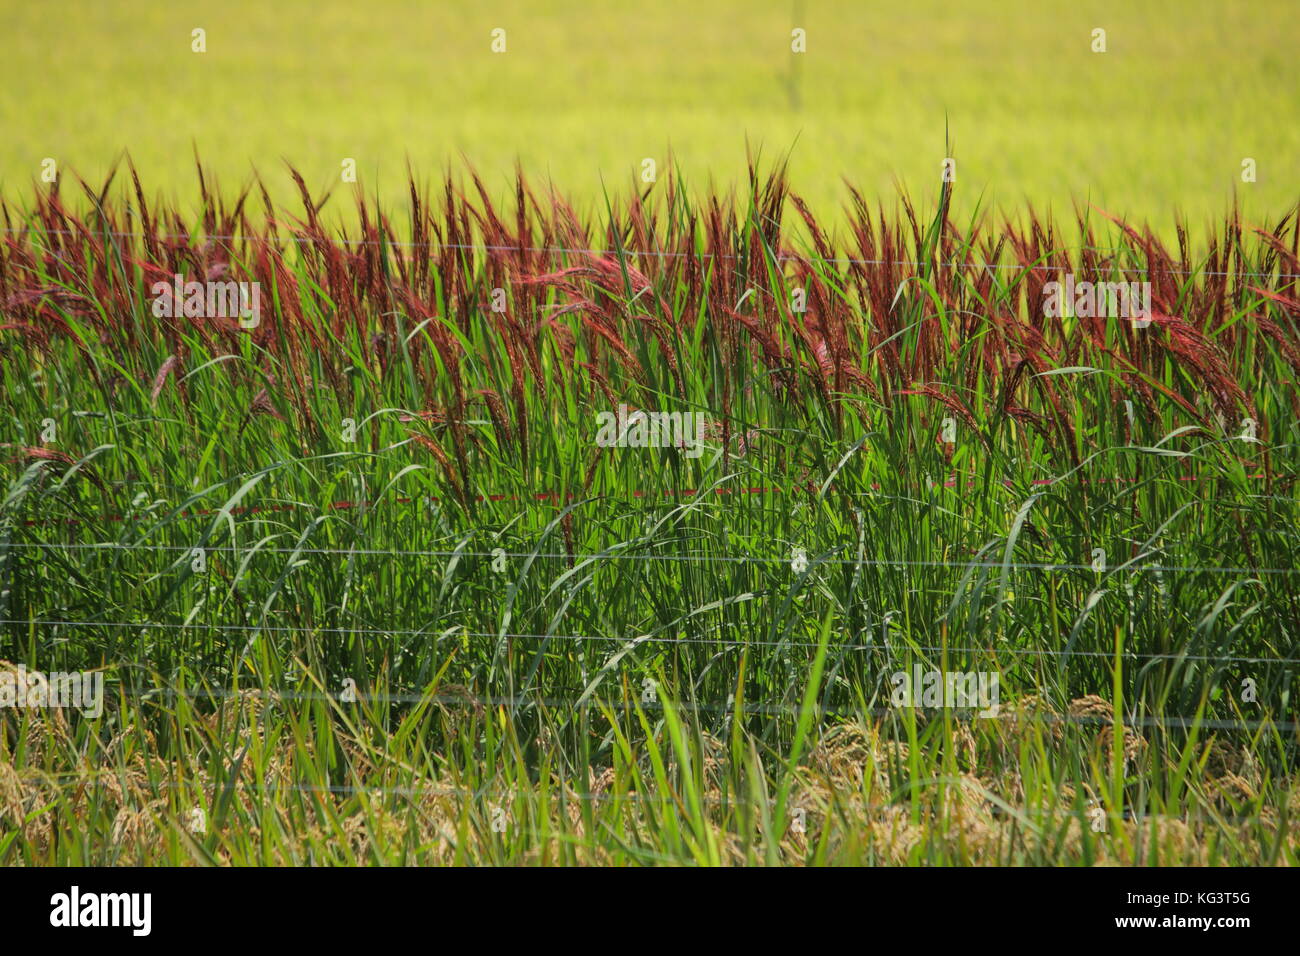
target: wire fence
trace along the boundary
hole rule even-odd
[[[559,560],[583,563],[606,560],[682,563],[692,562],[790,565],[793,557],[726,554],[637,554],[611,551],[591,552],[560,552],[453,549],[447,550],[293,547],[252,545],[242,548],[232,544],[176,545],[116,542],[83,542],[61,543],[22,541],[11,541],[0,545],[0,550],[31,548],[54,551],[85,551],[102,553],[155,551],[188,555],[229,553],[246,555],[267,554],[295,556],[465,558],[520,560]],[[1137,563],[1140,559],[1131,559],[1105,568],[1092,563],[1025,562],[1019,561],[958,561],[894,558],[833,558],[825,556],[855,546],[846,544],[821,553],[805,556],[808,566],[825,565],[855,567],[876,567],[900,569],[909,567],[1058,572],[1129,573],[1195,573],[1273,576],[1300,573],[1300,568],[1264,568],[1245,566],[1187,565]]]
[[[631,699],[613,701],[572,697],[486,696],[443,694],[382,694],[304,692],[280,689],[252,688],[261,702],[298,701],[340,704],[443,704],[489,708],[510,708],[541,707],[555,710],[616,708],[616,703],[631,704]],[[1125,715],[1117,722],[1124,726],[1148,729],[1233,729],[1254,730],[1265,728],[1291,731],[1300,727],[1300,722],[1265,718],[1251,720],[1209,717],[1204,715],[1135,715]],[[730,701],[723,703],[672,700],[671,707],[675,710],[690,713],[784,715],[797,715],[804,711],[804,704],[794,702]],[[1029,716],[1050,723],[1110,726],[1116,723],[1111,717],[1091,714],[1063,714],[1040,710],[1018,710],[1014,704],[1004,706],[1000,703],[991,707],[972,706],[964,709],[980,713],[979,720],[991,720],[1003,716],[1013,719]],[[902,710],[914,708],[888,707],[830,707],[813,701],[808,708],[822,717],[882,718],[899,716]],[[219,690],[166,688],[157,692],[173,699],[248,700],[244,692],[224,689]],[[660,711],[663,707],[657,696],[652,699],[638,698],[639,707],[648,711]],[[918,706],[917,710],[941,709]]]
[[[650,643],[660,643],[707,646],[761,647],[814,649],[820,646],[817,642],[791,639],[786,640],[641,634],[626,636],[541,633],[515,633],[507,631],[471,631],[457,627],[434,630],[433,626],[422,628],[321,627],[302,625],[227,624],[204,622],[139,622],[5,618],[0,624],[27,627],[107,628],[112,629],[225,631],[252,634],[300,634],[379,638],[417,637],[441,640],[486,639],[539,642],[616,643],[628,646]],[[997,655],[1081,657],[1111,659],[1118,657],[1151,660],[1300,665],[1300,657],[1251,657],[1220,654],[1198,654],[1167,652],[1144,652],[1127,648],[1116,651],[1095,651],[1075,648],[1059,649],[916,644],[902,637],[890,640],[887,621],[881,624],[884,634],[880,642],[832,644],[828,648],[835,652],[883,652],[896,654],[909,651]]]

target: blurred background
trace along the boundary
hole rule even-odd
[[[404,207],[405,164],[429,180],[468,160],[497,199],[509,196],[516,161],[540,187],[549,180],[589,210],[603,206],[602,188],[621,193],[652,157],[661,176],[671,155],[695,191],[744,183],[747,143],[769,162],[788,152],[794,188],[831,220],[846,199],[845,178],[891,209],[897,183],[918,200],[933,200],[946,154],[957,158],[957,210],[968,214],[977,203],[1013,215],[1028,200],[1061,216],[1080,200],[1168,231],[1178,208],[1196,225],[1229,209],[1235,189],[1249,218],[1277,217],[1300,199],[1300,36],[1294,0],[952,3],[706,0],[628,4],[491,0],[464,3],[332,0],[2,2],[0,24],[0,194],[25,206],[46,158],[95,182],[125,149],[134,160],[149,191],[191,210],[197,203],[194,151],[231,194],[259,170],[277,201],[296,197],[283,161],[297,165],[313,190],[339,189],[342,160],[355,158],[359,182],[394,212]],[[791,29],[806,29],[806,54],[791,53]],[[1241,182],[1245,157],[1257,161],[1257,182]],[[492,30],[505,29],[506,53],[492,53]],[[191,52],[195,28],[206,30],[206,53]],[[1093,53],[1095,28],[1106,30],[1106,53]]]

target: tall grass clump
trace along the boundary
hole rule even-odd
[[[1180,226],[1174,251],[1148,230],[1081,207],[1068,227],[1034,214],[952,221],[948,193],[928,212],[900,197],[890,211],[850,188],[846,227],[829,234],[778,169],[751,173],[747,196],[691,195],[676,178],[610,198],[603,218],[589,221],[519,176],[511,203],[497,203],[473,173],[447,177],[436,197],[412,178],[400,217],[358,190],[354,229],[330,233],[300,176],[301,213],[275,209],[258,183],[229,200],[199,171],[202,215],[190,220],[115,178],[70,200],[55,185],[22,210],[0,205],[0,350],[4,380],[6,485],[0,515],[0,673],[94,671],[106,681],[103,714],[27,706],[0,710],[0,863],[1291,863],[1296,860],[1297,506],[1300,233],[1295,210],[1273,224]],[[703,447],[610,447],[596,442],[598,416],[620,408],[704,415]],[[154,283],[257,282],[262,312],[251,329],[228,317],[158,314]],[[1050,282],[1150,283],[1146,321],[1044,312]],[[996,674],[995,712],[898,704],[899,674]]]

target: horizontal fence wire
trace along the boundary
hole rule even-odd
[[[437,694],[355,694],[353,699],[345,699],[343,694],[285,691],[275,688],[248,688],[246,692],[258,695],[263,702],[272,703],[282,700],[346,703],[431,703],[479,706],[486,708],[539,706],[554,709],[616,707],[632,703],[622,699],[601,701],[572,697],[488,696]],[[1270,728],[1293,730],[1300,726],[1300,722],[1269,719],[1244,720],[1187,715],[1169,715],[1139,716],[1124,716],[1119,722],[1123,726],[1155,728],[1255,729]],[[703,703],[672,700],[672,709],[687,712],[734,714],[738,711],[768,715],[799,714],[805,709],[800,703],[773,704],[747,701],[738,703]],[[978,719],[1033,717],[1051,723],[1111,725],[1114,721],[1106,716],[1061,714],[1037,711],[1024,711],[999,703],[997,707],[968,706],[964,710],[989,712]],[[814,703],[808,708],[823,716],[846,717],[881,717],[896,716],[909,709],[928,711],[954,708],[924,707],[883,707],[861,708],[829,707]],[[243,691],[164,688],[153,693],[174,698],[230,700],[251,700]],[[643,710],[659,710],[663,707],[657,699],[639,702]]]
[[[174,699],[249,700],[252,693],[272,704],[279,700],[368,704],[420,704],[424,703],[453,704],[491,708],[505,707],[516,709],[532,706],[555,709],[600,708],[601,701],[576,697],[481,696],[448,694],[367,694],[359,692],[354,694],[287,691],[276,688],[251,687],[244,690],[198,690],[171,688],[141,689],[141,697],[162,697]],[[744,712],[771,715],[780,715],[801,712],[801,705],[789,703],[776,704],[746,701],[743,705]],[[691,712],[733,714],[737,707],[724,704],[685,702],[673,702],[674,709]],[[851,709],[818,707],[820,713],[831,716],[851,716],[861,712]],[[652,702],[642,700],[641,705],[644,709],[660,709],[658,699]]]
[[[451,640],[474,638],[490,638],[499,640],[562,641],[585,643],[615,642],[632,646],[648,643],[671,643],[709,646],[815,648],[820,646],[817,642],[724,638],[658,637],[650,633],[626,637],[566,634],[550,634],[468,631],[452,628],[436,631],[429,629],[401,629],[221,624],[206,622],[177,623],[32,619],[0,619],[0,624],[27,627],[66,627],[227,631],[239,633],[297,633],[319,635],[328,634],[362,637],[419,637]],[[830,651],[883,651],[896,654],[908,651],[939,653],[999,654],[1107,658],[1133,658],[1145,660],[1168,660],[1270,664],[1300,664],[1300,658],[1224,656],[1171,653],[1145,653],[1126,649],[1121,652],[1007,647],[974,647],[913,644],[905,640],[882,639],[879,643],[827,645]]]
[[[31,236],[40,235],[61,235],[75,237],[100,236],[190,243],[202,241],[232,242],[260,240],[315,246],[324,243],[347,247],[383,246],[392,248],[481,252],[550,253],[562,255],[615,256],[653,258],[689,257],[699,259],[739,260],[745,257],[730,253],[697,252],[693,251],[607,249],[515,244],[490,244],[425,242],[317,237],[298,235],[213,235],[161,234],[132,231],[78,230],[18,227],[0,228],[0,234]],[[802,262],[835,265],[872,265],[920,267],[935,265],[948,268],[1052,272],[1061,270],[1051,264],[1029,266],[1017,263],[999,263],[942,261],[934,263],[903,259],[876,259],[845,257],[802,256],[781,254],[772,258],[779,262]],[[1098,265],[1095,271],[1127,275],[1168,274],[1184,276],[1233,277],[1259,279],[1300,279],[1300,274],[1175,269],[1125,268],[1110,264]],[[1101,247],[1081,246],[1057,251],[1065,253],[1077,248],[1103,252],[1118,251]]]
[[[512,800],[524,794],[519,792],[485,788],[474,789],[445,786],[372,786],[341,784],[260,784],[237,779],[233,781],[235,788],[262,793],[283,792],[358,797],[364,796],[433,797],[458,797],[473,800]],[[675,794],[613,793],[582,792],[556,787],[554,799],[557,803],[563,800],[574,800],[582,802],[621,801],[636,803],[682,803],[685,799]],[[711,805],[776,807],[777,801],[773,799],[764,800],[747,797],[737,799],[717,794],[699,794],[698,799]],[[110,771],[95,771],[82,774],[75,772],[42,773],[40,780],[54,782],[62,780],[80,781],[104,778],[120,781],[120,775]],[[201,789],[214,785],[174,780],[158,780],[149,782],[150,789]],[[835,805],[846,809],[853,805],[839,800]]]
[[[614,552],[524,552],[453,550],[415,550],[352,548],[241,547],[231,544],[181,545],[111,542],[94,543],[80,542],[65,544],[46,542],[12,541],[0,546],[0,550],[30,548],[59,551],[157,551],[192,554],[200,550],[206,554],[227,552],[248,554],[368,556],[385,557],[461,557],[587,561],[608,560],[662,562],[695,562],[789,564],[793,558],[786,556],[680,554],[649,555]],[[898,568],[916,567],[1000,570],[1079,571],[1108,574],[1121,572],[1243,574],[1268,576],[1300,573],[1300,568],[1256,568],[1241,566],[1134,564],[1131,560],[1102,569],[1083,563],[949,561],[881,558],[843,559],[806,555],[809,567],[824,565]],[[848,544],[825,553],[855,546]]]

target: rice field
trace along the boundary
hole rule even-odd
[[[0,714],[0,864],[594,864],[1293,865],[1297,860],[1297,485],[1299,210],[1160,232],[1081,202],[1069,218],[1026,205],[1009,217],[941,181],[930,201],[849,186],[839,219],[808,203],[781,157],[753,155],[738,190],[712,190],[670,167],[652,184],[608,188],[597,208],[521,171],[504,199],[468,165],[385,192],[335,189],[330,204],[295,171],[292,203],[198,168],[199,191],[183,204],[161,195],[129,162],[89,184],[69,174],[0,209],[0,327],[5,469],[0,530]],[[63,673],[103,688],[99,704],[52,706]]]

